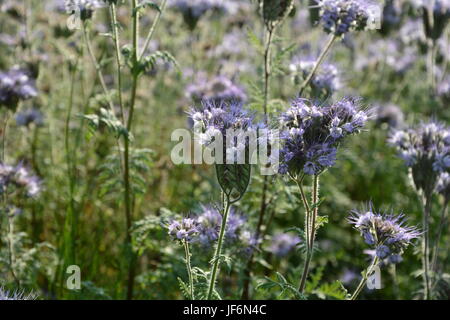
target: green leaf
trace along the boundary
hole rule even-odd
[[[251,174],[251,164],[216,164],[216,168],[217,178],[220,186],[225,195],[229,198],[231,202],[235,202],[242,198],[246,191],[250,182]]]
[[[108,109],[100,108],[99,114],[94,114],[82,115],[81,117],[88,121],[89,127],[93,133],[99,129],[101,125],[106,126],[110,131],[110,132],[114,133],[115,137],[118,138],[122,136],[126,138],[127,140],[132,141],[134,137],[128,131],[122,123],[122,122],[117,119],[113,112]]]
[[[137,5],[133,12],[133,18],[136,14],[136,13],[143,9],[147,7],[154,10],[159,12],[160,13],[161,13],[161,9],[158,4],[152,1],[148,0],[143,0],[142,2]]]

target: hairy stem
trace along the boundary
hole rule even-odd
[[[193,277],[190,259],[190,255],[189,244],[186,240],[182,243],[184,244],[186,260],[186,264],[189,280],[189,287],[191,300],[195,300],[194,291]]]
[[[268,105],[270,84],[271,68],[271,48],[275,29],[266,29],[266,35],[264,55],[264,71],[263,94],[263,104],[264,120],[267,125],[268,119]],[[264,220],[267,208],[266,198],[267,200],[268,178],[265,174],[263,181],[263,187],[261,200],[259,214],[255,235],[258,240],[261,230]],[[254,265],[253,261],[254,255],[252,251],[248,260],[246,268],[244,272],[244,277],[243,290],[242,294],[241,299],[245,300],[249,299],[250,281],[250,277],[253,265]]]
[[[299,292],[303,293],[305,288],[306,282],[308,276],[310,264],[313,255],[315,235],[315,228],[316,220],[318,213],[319,182],[319,175],[314,175],[313,180],[312,202],[313,208],[307,207],[306,219],[305,233],[307,244],[307,249],[304,266],[299,286]],[[306,207],[307,202],[304,198],[304,194],[301,187],[299,187],[301,191],[302,197]]]
[[[301,97],[304,91],[311,81],[314,75],[325,58],[330,49],[337,38],[335,35],[332,35],[329,40],[325,47],[322,51],[319,57],[315,63],[312,70],[311,71],[305,80],[302,84],[300,88],[299,95]]]
[[[222,248],[226,227],[229,210],[231,205],[229,197],[226,197],[224,201],[224,209],[220,231],[216,249],[213,259],[212,264],[211,275],[208,292],[207,299],[211,300],[213,292],[214,292],[216,279],[219,265],[219,262],[221,258],[221,254]]]
[[[431,268],[430,269],[434,272],[436,272],[438,256],[439,254],[440,241],[442,236],[443,231],[446,230],[447,220],[447,214],[448,204],[449,200],[445,199],[444,200],[444,204],[441,212],[438,230],[435,240],[432,252]]]
[[[429,267],[429,218],[431,213],[432,201],[432,193],[427,193],[422,201],[424,206],[423,211],[423,229],[422,252],[423,275],[424,287],[424,299],[426,300],[430,299],[430,290]]]
[[[160,6],[160,12],[159,10],[152,25],[147,35],[144,45],[140,54],[139,55],[139,59],[140,61],[143,57],[150,44],[152,38],[157,25],[166,6],[167,0],[163,0]]]
[[[375,257],[372,262],[370,266],[366,269],[366,272],[364,272],[363,277],[357,287],[353,294],[351,295],[350,300],[356,300],[356,299],[359,295],[367,282],[369,275],[371,275],[375,267],[378,263],[379,258]]]

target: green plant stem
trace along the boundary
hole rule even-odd
[[[364,272],[363,277],[357,287],[353,294],[351,295],[350,300],[356,300],[356,299],[364,287],[367,282],[368,278],[368,277],[373,271],[373,270],[378,263],[379,260],[378,257],[375,257],[372,262],[370,266],[366,269],[366,272]]]
[[[309,206],[307,207],[306,218],[305,220],[307,225],[305,227],[307,245],[307,249],[305,257],[305,261],[303,270],[299,286],[299,292],[303,293],[305,288],[310,266],[310,263],[313,255],[315,235],[315,225],[318,212],[319,183],[319,175],[314,175],[313,180],[313,184],[312,201],[313,209]],[[302,195],[302,199],[306,205],[307,201],[302,190],[304,188],[299,187]]]
[[[437,264],[438,257],[439,253],[440,242],[443,231],[446,230],[447,220],[447,214],[448,204],[449,200],[445,199],[444,200],[444,204],[441,212],[438,230],[435,240],[434,245],[432,252],[432,259],[431,268],[430,268],[432,272],[436,272]]]
[[[133,293],[135,273],[135,258],[131,246],[132,207],[132,192],[130,180],[130,142],[128,137],[124,137],[124,197],[125,205],[126,227],[127,228],[126,235],[126,244],[130,252],[131,257],[130,258],[128,271],[127,290],[127,299],[131,300],[133,297]],[[136,96],[139,73],[138,65],[139,29],[139,12],[136,10],[137,6],[137,0],[132,0],[132,13],[134,11],[132,25],[132,42],[133,46],[132,59],[132,84],[131,95],[127,125],[128,132],[131,132],[133,116],[136,100]]]
[[[9,250],[9,258],[10,270],[16,285],[20,287],[20,280],[17,276],[15,272],[16,261],[14,245],[14,213],[6,212],[8,219],[8,235],[7,235]]]
[[[271,49],[275,28],[267,28],[265,37],[264,62],[264,71],[263,94],[263,103],[264,121],[267,125],[268,117],[268,107],[270,83],[271,71]],[[268,178],[266,174],[263,179],[263,187],[260,207],[258,220],[255,235],[257,240],[261,232],[267,207],[266,198],[267,200]],[[244,277],[243,290],[241,299],[245,300],[249,299],[250,280],[251,270],[252,272],[254,254],[252,252],[248,260],[246,268],[244,272]]]
[[[429,218],[431,213],[432,205],[432,193],[427,193],[424,197],[422,201],[424,207],[423,210],[423,229],[422,252],[423,275],[424,287],[424,299],[426,300],[430,299],[430,290],[429,267]]]
[[[120,42],[119,25],[117,19],[117,14],[116,5],[113,3],[111,3],[110,8],[110,12],[112,23],[113,38],[114,42],[115,51],[115,55],[117,66],[117,85],[118,97],[122,123],[125,123],[125,116],[123,103],[122,90],[122,65],[120,47]]]
[[[190,259],[191,254],[190,256],[189,244],[187,241],[183,241],[184,246],[185,250],[186,262],[187,269],[189,281],[189,285],[190,293],[191,300],[195,300],[194,291],[193,277]]]
[[[114,105],[111,98],[110,94],[105,82],[102,70],[101,69],[100,65],[97,60],[94,53],[88,31],[87,30],[86,23],[84,23],[82,29],[83,29],[83,33],[86,45],[90,58],[95,69],[101,85],[107,100],[110,108],[113,113],[114,111]]]
[[[299,95],[301,97],[304,91],[311,81],[314,75],[325,58],[330,49],[337,38],[335,35],[332,35],[329,40],[325,47],[322,51],[319,57],[315,63],[312,70],[311,71],[305,80],[302,84],[300,88]]]
[[[229,197],[226,197],[224,205],[224,209],[220,231],[216,249],[212,264],[211,275],[208,292],[207,299],[210,300],[214,291],[219,264],[221,257],[222,246],[224,238],[226,227],[229,210],[231,205]]]
[[[166,6],[167,0],[163,0],[161,3],[160,8],[150,29],[148,33],[141,52],[138,57],[141,61],[143,57],[150,44],[152,38],[157,25]]]

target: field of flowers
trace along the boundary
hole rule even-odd
[[[450,193],[450,0],[0,0],[0,300],[131,299],[272,299],[390,299],[449,300],[450,278],[448,205]]]

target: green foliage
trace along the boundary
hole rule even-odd
[[[215,165],[217,177],[220,186],[225,195],[233,202],[234,202],[242,198],[246,191],[250,182],[251,174],[251,165],[247,164],[217,164]]]
[[[133,136],[128,131],[121,121],[117,119],[117,118],[113,112],[109,110],[104,108],[100,108],[99,114],[90,114],[81,116],[83,119],[87,120],[90,129],[92,134],[99,130],[104,126],[117,138],[123,137],[131,141],[133,140]]]

